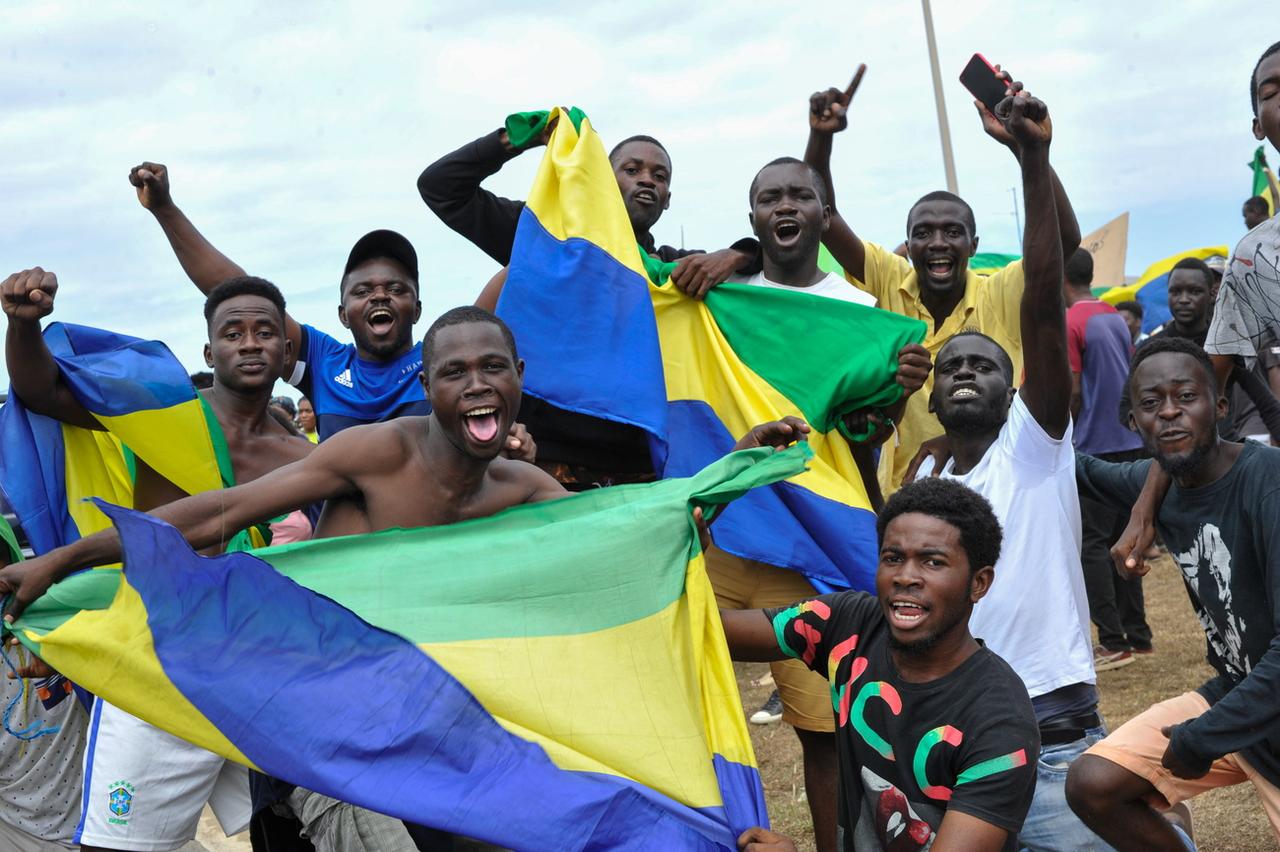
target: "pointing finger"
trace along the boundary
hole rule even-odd
[[[865,63],[860,63],[849,85],[844,92],[844,98],[846,102],[850,100],[856,92],[865,74],[867,67]]]

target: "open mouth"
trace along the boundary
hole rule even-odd
[[[950,258],[932,258],[925,263],[930,277],[939,280],[947,280],[951,278],[955,269],[955,262]]]
[[[980,395],[977,389],[972,386],[965,385],[953,388],[949,395],[949,399],[955,400],[976,398]]]
[[[777,243],[783,245],[794,243],[798,238],[801,232],[801,225],[796,219],[781,219],[775,221],[773,229],[774,236]]]
[[[634,202],[649,206],[657,204],[657,194],[650,190],[642,189],[633,193],[632,198]]]
[[[370,330],[379,335],[387,333],[395,324],[396,319],[394,313],[389,308],[376,308],[367,314],[367,323]]]
[[[463,426],[470,438],[478,444],[486,444],[491,442],[497,437],[499,429],[499,421],[496,407],[489,406],[472,410],[463,414],[462,420]]]
[[[928,608],[915,601],[903,600],[890,601],[890,618],[893,625],[901,629],[908,629],[913,628],[926,618],[928,613]]]

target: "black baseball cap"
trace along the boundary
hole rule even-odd
[[[354,245],[350,253],[343,273],[344,277],[355,267],[372,258],[390,258],[402,264],[408,270],[416,289],[418,285],[418,262],[416,252],[409,240],[399,233],[390,230],[380,229],[365,234]]]

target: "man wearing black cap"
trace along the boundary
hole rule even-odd
[[[320,441],[349,426],[430,412],[417,376],[423,368],[419,348],[413,345],[413,326],[420,316],[417,254],[408,240],[396,232],[377,229],[360,238],[349,253],[340,287],[339,319],[351,332],[353,343],[344,343],[286,314],[286,333],[292,344],[292,353],[285,365],[285,379],[310,400],[314,408]],[[186,274],[205,294],[222,281],[246,272],[207,241],[172,200],[166,166],[146,161],[131,170],[129,178],[143,207],[150,211],[161,226]],[[516,426],[508,440],[507,454],[531,460],[533,445],[522,427]]]

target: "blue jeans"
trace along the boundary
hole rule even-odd
[[[1112,850],[1110,846],[1085,826],[1068,805],[1065,794],[1066,777],[1070,764],[1106,734],[1105,728],[1099,727],[1087,731],[1085,737],[1077,741],[1046,746],[1041,749],[1037,765],[1037,782],[1032,804],[1018,837],[1020,849],[1038,852],[1074,852],[1078,850]]]

